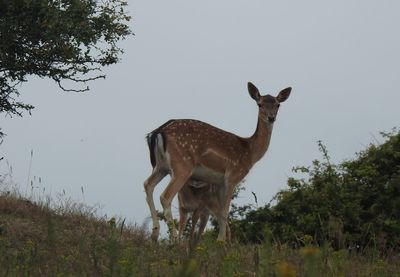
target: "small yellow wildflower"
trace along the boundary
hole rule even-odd
[[[204,250],[204,247],[200,246],[197,246],[196,249],[196,251],[200,253],[204,252],[205,248]]]
[[[308,245],[312,243],[313,241],[313,237],[310,235],[307,234],[303,236],[303,240],[305,245]]]
[[[296,270],[294,266],[293,265],[286,262],[279,262],[276,266],[276,271],[278,276],[283,277],[292,277],[296,276]]]
[[[26,245],[28,248],[32,248],[34,244],[32,240],[30,239],[26,241]]]
[[[128,264],[128,260],[124,259],[122,259],[118,261],[118,264],[121,266],[127,266]]]
[[[300,255],[304,257],[312,257],[317,256],[320,252],[319,248],[310,246],[306,246],[308,247],[304,247],[299,250]]]
[[[220,246],[224,246],[226,243],[226,242],[222,240],[218,240],[217,239],[216,244]]]

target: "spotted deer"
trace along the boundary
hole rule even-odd
[[[150,152],[150,158],[153,169],[151,174],[144,183],[146,198],[151,214],[153,226],[152,237],[155,241],[159,237],[160,227],[153,199],[153,192],[156,185],[167,175],[171,175],[171,180],[161,195],[160,199],[166,219],[172,235],[177,236],[171,211],[171,202],[176,195],[190,178],[212,184],[219,187],[217,195],[221,206],[216,215],[219,227],[218,241],[226,241],[226,228],[232,194],[236,186],[244,178],[255,163],[263,157],[269,146],[274,124],[280,104],[288,98],[291,91],[289,87],[279,92],[277,96],[266,95],[262,96],[256,86],[248,82],[248,92],[258,105],[259,109],[256,129],[251,137],[241,137],[208,124],[201,121],[188,119],[170,120],[153,131],[146,136]]]
[[[218,190],[220,188],[210,184],[190,179],[182,188],[178,193],[179,213],[179,236],[182,236],[184,228],[187,222],[189,213],[192,213],[190,235],[193,242],[197,243],[207,224],[210,214],[216,217],[221,207],[218,196]],[[227,237],[230,241],[230,231],[228,223],[226,226]],[[200,218],[200,220],[198,229],[196,233],[196,225]]]

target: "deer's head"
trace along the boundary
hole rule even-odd
[[[257,103],[259,107],[261,119],[267,123],[265,124],[273,124],[276,119],[277,114],[281,103],[285,101],[289,96],[291,91],[291,87],[286,88],[279,92],[278,96],[273,96],[268,94],[263,96],[260,94],[258,89],[255,85],[248,81],[248,90],[250,95]]]

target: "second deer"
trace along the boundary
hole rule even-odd
[[[179,209],[179,213],[180,217],[179,222],[179,235],[182,236],[184,228],[187,222],[189,213],[192,213],[191,221],[190,238],[195,245],[199,240],[202,233],[203,233],[208,221],[210,214],[216,217],[221,207],[221,203],[219,201],[217,189],[219,188],[210,184],[190,179],[178,193]],[[230,231],[228,223],[226,226],[227,238],[229,242],[230,239]],[[196,225],[200,218],[199,226],[196,232]]]

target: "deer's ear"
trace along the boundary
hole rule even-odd
[[[279,102],[283,102],[288,99],[288,98],[290,95],[292,89],[293,88],[290,87],[286,88],[281,91],[276,98],[278,101]]]
[[[259,102],[259,101],[261,97],[261,96],[258,89],[255,85],[250,82],[248,82],[248,90],[251,97],[257,102]]]

